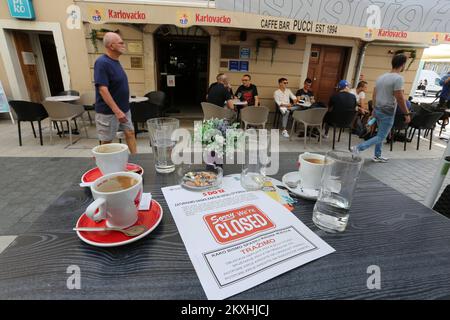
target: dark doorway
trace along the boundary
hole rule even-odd
[[[208,81],[209,43],[209,37],[175,36],[171,35],[167,36],[161,35],[156,35],[156,46],[158,73],[158,90],[166,92],[170,107],[168,113],[175,113],[185,114],[194,113],[201,113],[201,107],[200,103],[205,99],[207,89]],[[175,87],[167,87],[167,75],[175,75]]]
[[[61,74],[55,43],[53,35],[39,34],[39,40],[41,48],[49,86],[50,90],[52,96],[54,96],[63,91],[64,91],[64,87]]]

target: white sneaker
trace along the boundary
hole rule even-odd
[[[328,139],[329,137],[329,135],[323,134],[322,135],[323,140],[324,139]]]
[[[384,163],[388,162],[389,159],[388,158],[380,157],[382,156],[378,157],[375,156],[371,159],[375,162]]]
[[[286,138],[289,138],[290,137],[287,131],[288,130],[283,130],[282,132],[282,136]]]

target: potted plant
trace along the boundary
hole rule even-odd
[[[222,166],[224,162],[224,157],[226,154],[226,146],[229,145],[236,147],[242,137],[243,133],[240,129],[238,131],[239,123],[229,124],[228,120],[213,118],[215,119],[204,120],[200,125],[196,125],[194,129],[194,138],[196,142],[201,143],[203,151],[207,151],[208,159],[207,163]]]

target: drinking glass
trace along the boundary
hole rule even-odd
[[[241,179],[241,184],[246,190],[251,191],[259,190],[263,187],[266,177],[265,179],[266,166],[265,161],[266,149],[260,148],[258,144],[258,140],[256,135],[250,135],[248,140],[246,141],[245,156],[245,160],[242,166]],[[249,132],[253,130],[250,128]]]
[[[328,151],[325,157],[325,167],[322,174],[320,191],[317,201],[313,210],[313,222],[321,229],[330,232],[341,232],[345,230],[348,222],[350,209],[356,184],[361,171],[363,160],[360,156],[356,156],[349,152],[345,151]]]
[[[175,165],[172,160],[172,151],[177,141],[172,140],[172,133],[179,128],[179,120],[174,118],[155,118],[147,121],[148,130],[155,160],[155,168],[158,173],[172,173],[175,169]]]

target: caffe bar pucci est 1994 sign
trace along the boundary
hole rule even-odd
[[[373,28],[387,30],[411,32],[427,32],[450,33],[450,0],[444,0],[358,0],[286,0],[282,1],[272,0],[215,0],[216,9],[277,17],[281,17],[299,20],[303,20],[329,24],[344,25],[359,27],[367,27],[373,17],[379,18],[378,25]]]

